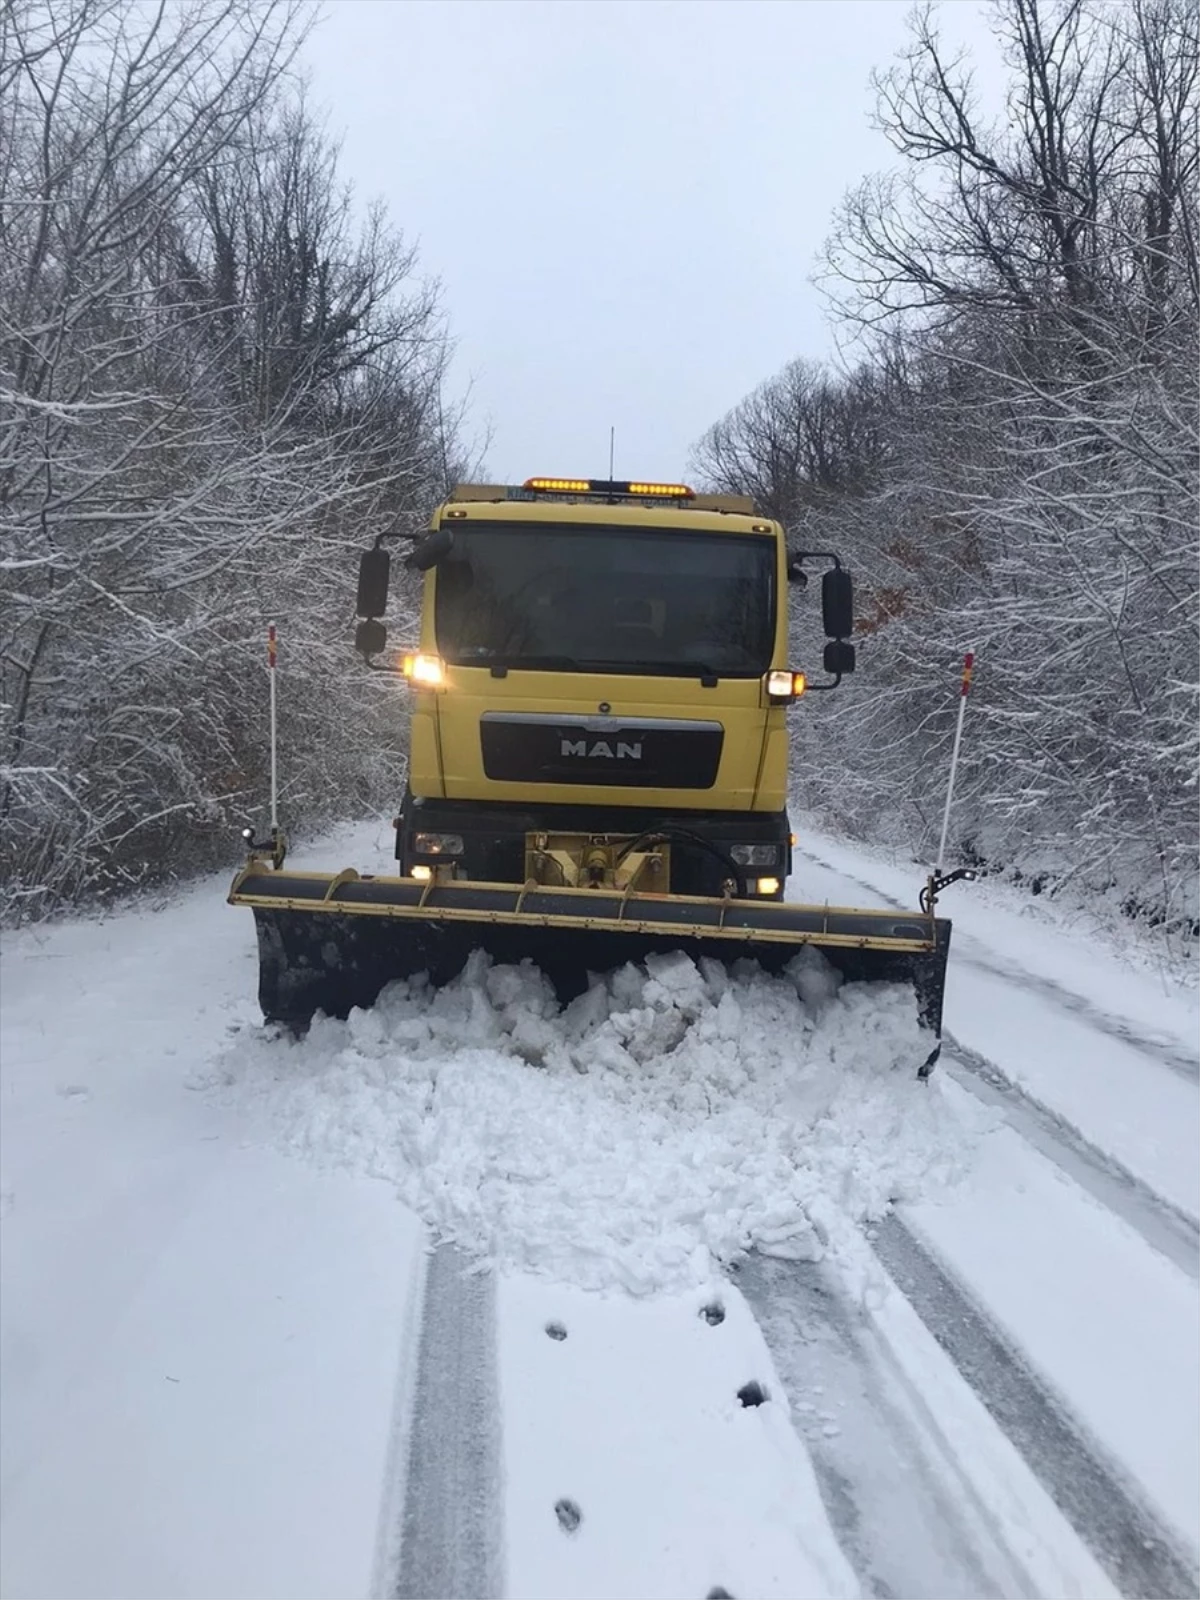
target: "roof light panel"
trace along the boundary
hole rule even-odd
[[[631,482],[626,487],[630,495],[668,498],[694,498],[694,492],[689,486],[678,484],[670,484]]]
[[[522,487],[527,491],[561,494],[565,493],[594,495],[604,497],[693,499],[696,492],[685,484],[632,481],[590,480],[542,477],[526,479]]]

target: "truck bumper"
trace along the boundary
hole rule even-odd
[[[526,835],[534,832],[634,836],[662,831],[671,833],[671,893],[719,897],[727,869],[704,845],[710,845],[727,855],[734,844],[775,847],[775,863],[741,868],[750,877],[773,875],[780,883],[779,899],[791,866],[790,824],[786,812],[734,812],[570,805],[520,805],[417,797],[406,795],[396,826],[396,857],[405,875],[417,864],[447,864],[447,855],[419,850],[418,834],[452,834],[463,839],[463,852],[454,858],[461,878],[492,883],[522,883],[524,876]]]

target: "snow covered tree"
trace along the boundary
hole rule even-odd
[[[378,722],[381,686],[352,667],[353,549],[381,525],[418,517],[436,494],[452,431],[439,406],[446,341],[433,287],[413,281],[415,258],[378,212],[359,230],[336,176],[336,156],[287,84],[286,69],[304,29],[301,12],[287,4],[195,0],[159,10],[105,0],[21,0],[0,17],[0,382],[0,824],[8,903],[37,912],[105,886],[150,878],[224,856],[234,820],[262,801],[265,760],[262,666],[266,620],[277,615],[283,632],[291,756],[286,799],[291,822],[314,821],[398,792],[403,778]]]
[[[706,479],[756,488],[777,469],[761,443],[764,412],[780,440],[804,433],[814,388],[873,396],[867,447],[852,489],[823,481],[818,462],[804,459],[776,505],[850,554],[860,577],[861,672],[850,692],[814,709],[821,750],[803,750],[797,789],[815,807],[907,844],[927,859],[934,842],[954,706],[957,658],[972,644],[981,655],[957,821],[959,849],[1055,888],[1076,880],[1188,938],[1196,923],[1197,628],[1197,46],[1195,9],[1172,0],[1136,0],[1128,7],[1004,0],[994,10],[1011,73],[1007,121],[993,128],[979,120],[965,66],[944,57],[930,9],[916,13],[910,49],[877,83],[880,123],[906,162],[898,173],[866,181],[845,200],[827,254],[826,282],[837,313],[857,335],[873,379],[808,373],[802,394],[784,372],[707,435],[696,456]]]

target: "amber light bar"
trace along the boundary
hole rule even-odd
[[[687,485],[671,483],[653,483],[637,481],[591,480],[535,477],[524,481],[523,488],[528,491],[551,493],[569,493],[594,495],[602,497],[623,496],[638,498],[661,498],[684,499],[694,498],[695,491]]]
[[[656,496],[676,498],[694,498],[694,492],[688,485],[658,483],[630,482],[626,487],[630,494],[640,496]]]

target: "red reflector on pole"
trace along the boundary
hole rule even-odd
[[[277,648],[276,625],[271,622],[268,626],[268,664],[271,669],[276,667]]]
[[[968,651],[964,656],[961,687],[961,695],[964,699],[969,693],[973,675],[974,663],[974,651]]]

